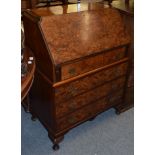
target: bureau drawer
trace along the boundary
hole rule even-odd
[[[105,96],[106,96],[112,92],[116,91],[120,89],[123,89],[125,81],[125,77],[121,77],[123,78],[120,78],[111,82],[107,83],[96,88],[84,93],[73,98],[65,102],[57,103],[56,106],[56,117],[59,118],[71,112],[76,110],[81,107],[94,102],[99,99]]]
[[[123,93],[123,89],[122,89],[108,96],[102,98],[98,100],[94,103],[84,107],[78,110],[73,113],[72,113],[66,117],[60,118],[62,119],[57,119],[57,126],[58,130],[62,130],[69,127],[73,127],[74,125],[86,120],[92,117],[105,110],[105,109],[117,104],[121,102],[122,100]],[[111,99],[110,103],[109,100],[110,99]],[[110,96],[110,98],[108,97]],[[112,101],[114,102],[111,102]]]
[[[117,78],[118,77],[125,75],[127,70],[128,64],[128,62],[127,62],[116,65],[110,68],[109,68],[102,70],[101,71],[82,78],[78,80],[63,85],[55,88],[55,92],[56,102],[57,103],[63,102],[71,98],[72,98],[77,95],[87,91],[91,89],[107,82]]]
[[[121,47],[121,48],[109,51],[106,52],[92,57],[86,58],[82,60],[69,64],[65,65],[62,65],[61,70],[61,80],[64,80],[78,75],[95,69],[99,68],[112,63],[119,60],[124,58],[125,56],[125,47]]]

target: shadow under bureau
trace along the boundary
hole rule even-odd
[[[128,51],[130,44],[130,38],[127,32],[120,14],[116,9],[106,8],[101,4],[81,4],[81,10],[77,9],[76,5],[60,6],[28,10],[23,13],[23,19],[25,34],[25,43],[34,53],[36,60],[36,69],[34,81],[30,94],[30,110],[32,114],[32,120],[36,117],[40,120],[47,130],[50,138],[54,144],[53,149],[57,150],[59,147],[59,143],[67,132],[74,127],[88,120],[91,120],[100,113],[110,108],[115,108],[118,114],[126,105],[124,98],[128,75],[129,61],[129,56]]]

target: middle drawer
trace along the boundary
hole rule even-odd
[[[117,90],[122,89],[123,89],[126,77],[124,76],[120,78],[112,81],[89,91],[75,97],[65,102],[57,103],[56,106],[56,117],[59,118],[65,115],[66,115],[71,112],[77,110],[77,109],[82,107],[93,102],[94,102],[99,99]]]

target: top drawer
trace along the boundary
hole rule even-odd
[[[125,56],[126,47],[122,47],[120,48],[105,52],[95,56],[86,58],[82,60],[74,62],[70,64],[62,65],[61,70],[61,80],[65,80],[69,78],[73,77],[86,72],[99,68],[114,62],[124,58]]]

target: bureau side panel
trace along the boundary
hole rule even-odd
[[[39,119],[42,123],[47,129],[50,133],[53,133],[55,129],[54,108],[53,90],[52,85],[44,78],[42,74],[41,74],[37,71],[35,75],[35,77],[33,85],[30,92],[30,99],[31,113],[39,118]]]
[[[121,111],[123,112],[123,111],[127,110],[132,107],[133,107],[134,103],[134,15],[127,14],[125,13],[121,13],[125,26],[131,38],[131,43],[129,49],[129,54],[128,56],[130,57],[130,61],[128,77],[127,85],[126,86],[125,101]]]
[[[52,58],[49,52],[48,51],[48,47],[47,49],[46,43],[44,39],[44,34],[43,36],[42,31],[40,27],[40,21],[39,17],[35,16],[32,14],[28,12],[24,12],[23,15],[24,32],[25,36],[25,42],[26,46],[28,46],[33,52],[35,56],[36,60],[36,64],[37,68],[43,72],[51,81],[54,81],[54,74],[53,69],[54,70]]]

